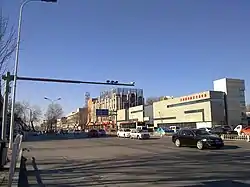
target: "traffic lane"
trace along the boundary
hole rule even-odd
[[[94,139],[86,141],[85,145],[99,145],[99,147],[93,147],[93,149],[100,149],[100,147],[105,147],[108,154],[103,154],[98,157],[92,154],[101,152],[93,152],[89,154],[89,150],[85,152],[87,156],[75,156],[71,150],[66,157],[40,157],[36,162],[40,170],[40,174],[43,181],[46,186],[90,186],[94,185],[103,186],[138,186],[142,185],[151,186],[181,186],[199,184],[203,181],[211,180],[247,180],[249,177],[248,173],[249,163],[249,153],[243,149],[239,152],[240,148],[231,150],[232,149],[216,150],[209,150],[199,151],[194,148],[175,148],[168,139],[164,139],[142,141],[125,139]],[[218,186],[229,186],[226,181],[217,183]],[[113,154],[116,152],[121,152],[122,149],[124,154]],[[71,139],[69,143],[76,144]],[[33,178],[31,173],[29,179]],[[217,186],[214,183],[209,185]],[[133,151],[138,148],[136,153]],[[113,149],[114,153],[109,151]],[[237,187],[241,184],[235,184]]]
[[[185,147],[179,148],[175,147],[170,138],[166,138],[146,140],[133,140],[129,139],[109,138],[92,138],[94,139],[74,140],[66,140],[46,142],[42,142],[24,143],[24,147],[28,148],[32,152],[33,156],[40,158],[47,157],[73,157],[73,159],[86,159],[105,158],[116,157],[126,155],[146,154],[150,154],[167,153],[171,151],[180,151],[191,152],[195,152],[195,154],[199,154],[200,150],[199,152],[196,148],[189,148]],[[207,152],[208,153],[212,152],[215,154],[241,152],[249,151],[249,144],[238,145],[236,142],[225,142],[225,147],[220,150],[202,150],[202,154]]]

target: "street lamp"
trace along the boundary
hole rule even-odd
[[[50,101],[52,106],[53,104],[54,105],[55,102],[61,100],[61,98],[60,97],[56,99],[53,100],[47,97],[44,97],[44,99]],[[52,107],[52,115],[54,112],[54,108]],[[51,127],[49,128],[53,129],[52,128],[53,123],[52,125],[53,122],[51,122]]]
[[[44,97],[44,99],[50,101],[53,105],[54,103],[55,102],[61,100],[61,98],[60,97],[56,99],[53,100],[47,97]]]
[[[15,59],[14,78],[13,83],[12,98],[11,113],[10,130],[9,144],[9,148],[12,149],[13,139],[14,117],[14,112],[16,93],[17,75],[19,59],[20,43],[21,30],[22,22],[22,18],[23,10],[25,6],[26,5],[31,2],[50,2],[55,3],[58,1],[56,0],[26,0],[21,4],[19,12],[18,31],[17,34],[16,50]]]

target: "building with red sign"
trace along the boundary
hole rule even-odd
[[[184,96],[160,101],[154,103],[153,108],[154,126],[157,127],[172,126],[176,125],[186,127],[196,127],[197,124],[203,124],[207,126],[222,125],[226,123],[225,100],[225,93],[218,91],[207,91]]]

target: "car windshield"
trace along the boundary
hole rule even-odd
[[[210,135],[210,133],[206,132],[208,131],[197,129],[199,130],[196,130],[194,131],[196,135]]]

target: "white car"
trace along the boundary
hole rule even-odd
[[[133,139],[149,139],[150,137],[150,133],[149,135],[148,131],[142,130],[136,129],[138,130],[132,130],[130,134],[130,138]]]
[[[118,137],[129,138],[130,136],[130,134],[131,130],[129,129],[120,129],[119,131],[118,129],[117,135]]]

